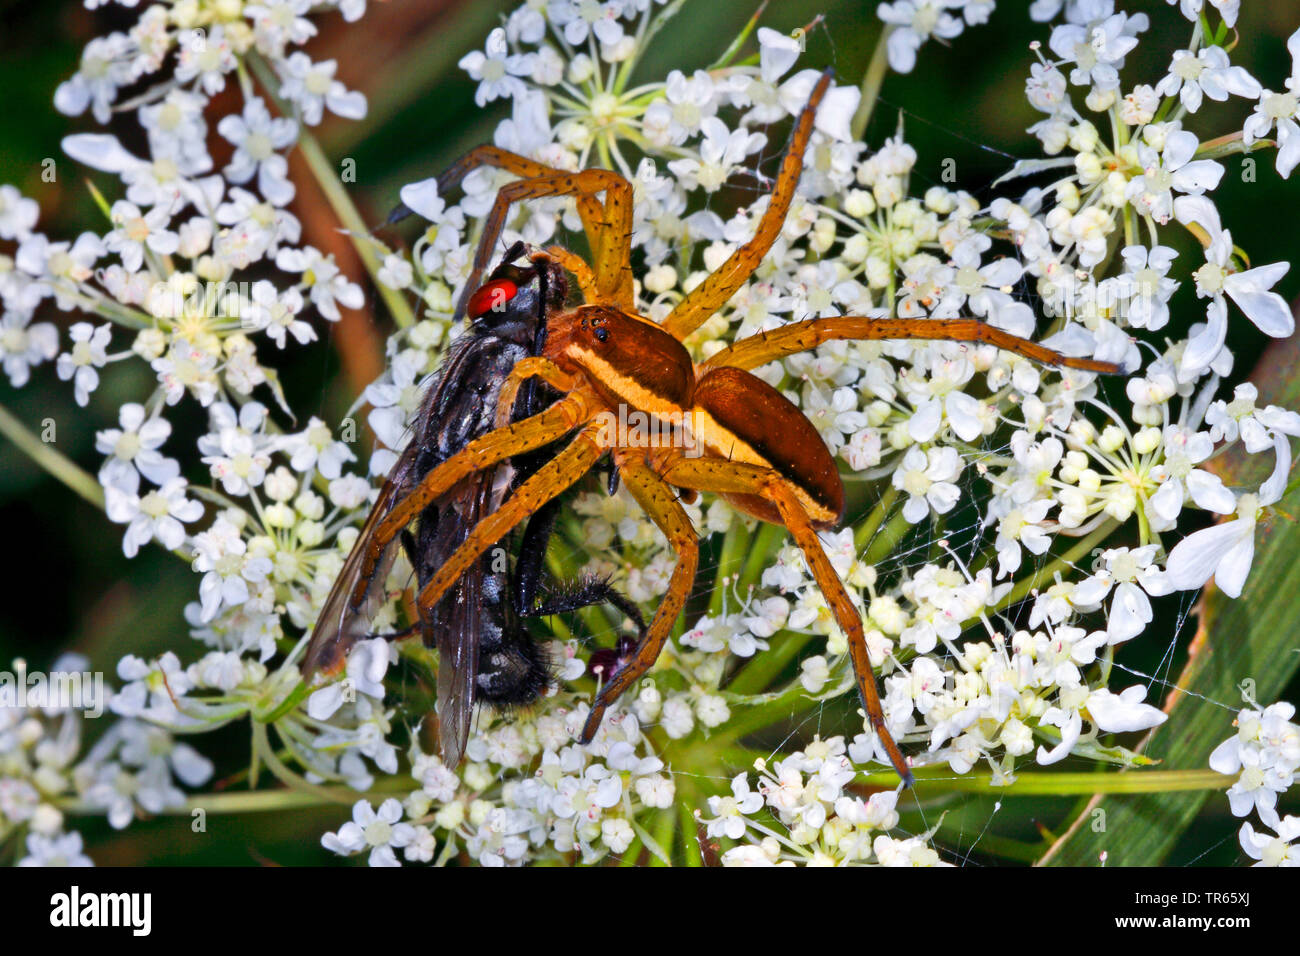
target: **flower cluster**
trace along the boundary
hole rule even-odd
[[[709,797],[709,817],[697,813],[710,837],[724,838],[734,844],[720,856],[726,866],[808,865],[813,866],[944,866],[928,841],[930,834],[898,838],[889,834],[899,826],[896,791],[876,791],[865,799],[848,790],[856,775],[855,760],[870,759],[870,743],[861,737],[848,746],[840,736],[823,741],[816,737],[803,752],[795,752],[769,766],[766,760],[756,760],[757,790],[751,790],[748,776],[742,773],[732,780],[731,795]]]
[[[399,866],[395,850],[400,849],[407,862],[443,862],[463,851],[483,866],[500,866],[547,858],[594,863],[607,856],[663,851],[639,829],[638,817],[651,810],[672,808],[676,787],[633,715],[617,711],[608,715],[598,736],[586,747],[576,743],[588,710],[582,705],[572,709],[558,708],[527,723],[492,722],[478,731],[469,749],[465,766],[454,772],[437,757],[412,750],[410,771],[418,786],[401,802],[390,798],[377,811],[364,799],[354,806],[353,821],[323,838],[325,847],[343,856],[369,850],[369,865]],[[520,776],[524,768],[535,768],[531,774]],[[409,822],[398,823],[404,813]]]
[[[362,791],[380,774],[402,777],[406,799],[361,803],[323,846],[380,865],[468,858],[487,865],[637,854],[673,858],[651,832],[688,798],[731,863],[935,864],[934,833],[904,834],[894,792],[858,797],[854,779],[887,759],[870,728],[811,743],[734,778],[730,797],[699,788],[752,762],[731,725],[739,714],[753,730],[856,694],[846,641],[798,548],[716,499],[687,506],[693,525],[721,557],[711,599],[586,747],[577,742],[587,707],[567,682],[604,677],[626,646],[587,653],[589,627],[553,645],[558,685],[529,713],[481,715],[461,767],[449,768],[408,739],[385,681],[400,660],[419,667],[421,652],[378,639],[359,642],[339,683],[302,688],[297,657],[447,348],[485,218],[508,172],[482,167],[445,196],[434,179],[407,185],[401,200],[426,223],[409,252],[354,235],[397,322],[383,375],[363,395],[380,449],[360,462],[349,435],[310,415],[300,428],[279,387],[276,364],[365,297],[330,258],[302,241],[286,155],[329,113],[359,119],[367,102],[303,49],[323,15],[357,19],[364,1],[151,5],[131,30],[94,40],[54,101],[67,114],[134,111],[149,151],[137,156],[109,133],[78,133],[63,143],[69,156],[120,179],[103,231],[60,242],[38,233],[35,201],[0,186],[0,282],[3,371],[19,387],[46,361],[85,406],[110,363],[145,361],[156,386],[98,434],[105,511],[130,556],[153,541],[185,557],[199,576],[187,619],[201,652],[121,661],[114,724],[66,784],[38,767],[47,725],[0,717],[0,838],[22,827],[33,859],[81,858],[47,801],[71,787],[118,825],[182,800],[171,779],[202,783],[198,756],[169,737],[250,720],[256,761]],[[1052,172],[1052,184],[990,197],[939,184],[917,191],[919,156],[902,131],[869,147],[862,130],[878,89],[833,84],[819,109],[798,192],[774,248],[748,282],[684,344],[700,359],[741,338],[811,317],[975,318],[1069,354],[1122,364],[1127,382],[1044,366],[993,345],[923,340],[836,342],[755,370],[803,410],[837,459],[851,494],[879,502],[860,522],[821,539],[864,619],[872,662],[883,671],[887,724],[920,765],[987,769],[996,785],[1071,756],[1137,763],[1110,735],[1150,729],[1165,719],[1141,686],[1109,686],[1115,648],[1143,636],[1154,617],[1150,599],[1207,583],[1237,597],[1251,566],[1256,526],[1285,491],[1300,414],[1259,402],[1251,385],[1219,394],[1233,366],[1227,330],[1243,318],[1272,337],[1293,332],[1290,310],[1274,290],[1288,264],[1249,265],[1212,199],[1230,154],[1273,147],[1283,177],[1300,161],[1300,30],[1289,41],[1294,67],[1276,94],[1232,60],[1220,34],[1236,21],[1236,3],[1211,3],[1225,29],[1213,32],[1200,2],[1180,4],[1195,30],[1161,76],[1130,84],[1124,60],[1150,37],[1148,16],[1117,11],[1113,0],[1036,0],[1030,16],[1052,25],[1024,87],[1045,158],[1021,163],[1004,181]],[[632,182],[637,310],[657,321],[751,236],[767,205],[773,126],[800,114],[818,78],[791,35],[761,26],[706,70],[701,63],[633,84],[643,51],[680,5],[654,0],[529,0],[462,60],[480,106],[509,105],[494,145],[561,170],[608,167]],[[625,492],[577,494],[556,533],[574,571],[605,576],[645,608],[661,601],[676,559],[664,535]],[[1256,807],[1287,845],[1295,819],[1267,816],[1295,768],[1291,715],[1270,707],[1216,753],[1216,769],[1246,768],[1231,797]],[[880,4],[882,54],[896,72],[910,71],[927,39],[949,40],[989,19],[993,0],[904,0]],[[581,225],[572,199],[550,196],[508,216],[501,242],[546,245]],[[1266,457],[1271,476],[1256,488],[1227,487],[1211,464],[1229,446]],[[193,448],[176,449],[168,414],[184,401],[205,409],[209,427]],[[395,630],[411,566],[397,560],[373,632]],[[1206,99],[1240,105],[1241,128],[1206,130],[1199,114]],[[1171,340],[1171,303],[1181,289],[1205,319]],[[1287,854],[1245,826],[1242,846],[1272,862]],[[239,106],[210,126],[213,97],[231,85]],[[47,306],[85,316],[63,330],[36,317]],[[54,767],[71,767],[81,740],[70,731]],[[218,170],[207,146],[216,136],[230,144],[230,161]],[[1193,262],[1173,249],[1179,231],[1200,242]],[[795,675],[756,653],[778,645]],[[722,188],[748,190],[740,209],[722,202]],[[1197,530],[1197,512],[1231,519]]]
[[[1282,819],[1277,812],[1278,796],[1290,788],[1300,767],[1300,727],[1290,721],[1295,715],[1294,705],[1280,702],[1262,709],[1247,708],[1241,711],[1234,722],[1238,732],[1216,748],[1210,758],[1210,766],[1221,774],[1238,776],[1228,793],[1232,814],[1245,818],[1254,811],[1265,826],[1276,835],[1263,831],[1257,832],[1250,822],[1243,823],[1239,835],[1242,848],[1260,866],[1300,866],[1300,848],[1293,845],[1300,840],[1300,817],[1289,815]]]
[[[149,720],[123,719],[113,724],[83,753],[88,718],[99,716],[106,699],[116,711],[121,695],[102,687],[102,699],[92,693],[89,681],[74,697],[60,694],[54,681],[27,687],[25,662],[18,660],[7,675],[19,674],[19,682],[7,681],[0,711],[0,841],[24,833],[26,853],[18,861],[20,865],[91,866],[78,831],[65,832],[66,815],[62,807],[76,803],[105,816],[113,828],[124,829],[136,816],[184,810],[186,799],[178,784],[194,787],[209,781],[213,763],[158,724]],[[85,659],[66,654],[54,662],[49,675],[88,675]]]

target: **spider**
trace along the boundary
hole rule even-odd
[[[513,203],[545,197],[573,196],[591,250],[592,264],[560,246],[527,253],[538,270],[559,266],[576,277],[584,302],[572,308],[557,307],[546,316],[542,347],[515,363],[500,392],[494,428],[427,473],[357,546],[360,572],[348,601],[358,611],[389,543],[428,506],[467,477],[563,439],[563,447],[472,529],[463,542],[422,585],[416,604],[430,610],[491,546],[574,484],[608,453],[617,476],[670,543],[677,558],[666,593],[638,646],[598,688],[581,740],[591,741],[608,707],[654,665],[692,589],[699,558],[698,536],[681,502],[700,492],[716,493],[749,516],[789,529],[846,638],[858,688],[877,739],[905,786],[913,781],[907,762],[886,727],[860,615],[823,549],[816,532],[837,527],[844,515],[844,490],[834,459],[812,424],[795,405],[748,370],[833,340],[920,339],[988,343],[1048,365],[1114,375],[1123,371],[1113,363],[1070,357],[974,319],[878,319],[846,315],[798,321],[736,342],[696,364],[681,341],[721,308],[753,274],[780,233],[798,184],[817,109],[831,82],[829,71],[821,77],[796,123],[756,234],[679,301],[660,324],[636,313],[631,262],[632,186],[622,175],[598,168],[568,173],[489,145],[471,151],[438,180],[441,194],[479,166],[498,167],[521,178],[501,187],[489,214],[460,307],[504,309],[518,289],[508,278],[479,284]],[[510,420],[520,388],[537,379],[560,394],[546,409],[517,421]],[[630,421],[629,412],[662,425],[655,440],[632,441],[610,421]]]

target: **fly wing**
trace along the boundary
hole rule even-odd
[[[411,440],[393,467],[318,617],[301,666],[304,677],[310,679],[317,671],[332,675],[342,671],[352,647],[371,633],[371,620],[385,600],[384,585],[398,553],[399,536],[382,543],[382,556],[359,601],[352,600],[362,580],[366,554],[379,525],[389,512],[409,494],[440,459],[436,451],[439,410],[457,390],[472,364],[475,336],[464,336],[452,345],[436,378],[429,388],[413,428]],[[432,646],[427,622],[421,621],[427,645]]]
[[[344,668],[348,654],[355,644],[369,635],[371,619],[385,600],[385,583],[396,557],[400,539],[396,536],[383,544],[382,556],[374,572],[367,581],[360,602],[352,599],[362,581],[365,556],[379,525],[396,504],[406,496],[413,486],[413,470],[419,450],[414,440],[395,464],[374,505],[325,602],[314,628],[301,667],[304,678],[310,679],[315,673],[337,674]]]
[[[473,564],[432,608],[420,608],[426,646],[438,646],[439,658],[437,689],[440,744],[445,765],[456,767],[464,753],[478,697],[479,657],[484,635],[484,602],[485,580],[492,558],[486,555]],[[449,361],[444,381],[454,381],[456,388],[440,389],[429,400],[430,421],[438,424],[429,430],[425,456],[415,465],[417,475],[431,469],[492,428],[498,390],[516,361],[524,354],[521,347],[490,335],[476,335]],[[448,561],[482,519],[496,510],[513,469],[507,463],[471,475],[430,505],[420,517],[417,531],[414,564],[421,587]]]
[[[341,671],[350,648],[367,635],[372,616],[384,600],[384,583],[397,553],[398,539],[382,542],[382,559],[372,578],[363,582],[364,556],[383,518],[438,466],[493,427],[497,394],[514,364],[528,353],[529,335],[521,341],[483,330],[463,335],[452,344],[435,381],[426,393],[410,445],[399,459],[326,602],[311,639],[303,665],[304,674]],[[478,694],[479,655],[484,633],[484,596],[493,557],[485,555],[456,582],[433,608],[419,607],[420,623],[425,646],[439,648],[437,689],[442,753],[445,764],[455,767],[463,757]],[[418,517],[410,555],[420,589],[447,562],[481,520],[499,507],[514,470],[508,463],[473,474],[427,506]]]
[[[480,646],[482,642],[484,563],[490,559],[485,555],[469,569],[432,611],[428,624],[439,650],[438,692],[439,710],[439,735],[443,762],[451,768],[458,765],[464,753],[475,707]],[[495,468],[467,480],[462,493],[445,500],[445,507],[439,516],[437,541],[434,552],[439,563],[455,551],[482,517],[488,513]]]

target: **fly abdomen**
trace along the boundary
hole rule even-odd
[[[491,568],[489,559],[485,557],[482,572],[480,639],[476,688],[481,699],[498,708],[522,707],[532,703],[544,693],[551,681],[551,661],[545,645],[535,641],[525,628],[514,609],[507,572]]]

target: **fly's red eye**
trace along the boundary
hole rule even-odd
[[[467,313],[471,319],[476,319],[490,311],[501,311],[507,303],[516,295],[518,288],[514,282],[508,279],[499,279],[487,283],[480,288],[470,297],[467,308]]]

